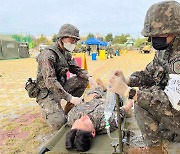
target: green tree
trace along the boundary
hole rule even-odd
[[[53,43],[52,40],[48,40],[46,43],[46,45],[51,45]]]
[[[80,49],[82,47],[81,43],[77,43],[76,45],[76,49]]]
[[[95,34],[89,33],[87,37],[88,40],[90,38],[95,36],[93,35]]]
[[[120,36],[116,35],[113,40],[112,43],[115,44],[120,44]]]
[[[137,48],[141,46],[140,45],[144,42],[147,41],[148,38],[144,38],[146,37],[142,38],[138,37],[135,42],[134,46]]]
[[[107,41],[108,42],[113,40],[113,36],[112,33],[108,33],[105,37],[105,41]]]
[[[37,43],[40,44],[45,44],[49,41],[48,40],[42,33],[41,36],[37,39]]]
[[[18,42],[23,42],[23,36],[19,34],[13,34],[12,37],[13,38]]]
[[[52,40],[54,42],[58,41],[57,40],[57,34],[54,34]]]
[[[127,41],[127,37],[131,37],[130,36],[129,34],[122,34],[119,36],[120,35],[115,36],[113,40],[113,44],[123,44]]]
[[[49,41],[42,33],[41,36],[37,39],[35,39],[33,40],[34,46],[39,46],[41,44],[49,45],[49,44],[53,42],[51,41]]]

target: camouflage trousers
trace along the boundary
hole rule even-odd
[[[144,143],[148,146],[156,146],[160,145],[163,139],[166,139],[173,142],[180,142],[180,111],[175,110],[172,106],[167,96],[164,92],[165,91],[161,90],[157,87],[153,87],[152,89],[148,89],[149,92],[152,97],[147,97],[149,103],[141,102],[141,98],[139,98],[144,96],[138,96],[138,101],[138,102],[135,106],[135,116],[137,120],[137,122],[142,133],[144,139]]]
[[[53,128],[55,130],[57,130],[61,128],[66,121],[66,116],[64,113],[64,111],[61,105],[61,97],[60,97],[55,94],[49,93],[46,97],[37,101],[37,102],[40,106],[42,110],[42,112],[46,120],[47,124]],[[81,97],[88,84],[88,80],[80,77],[75,76],[68,79],[64,86],[64,89],[73,96],[77,97]]]
[[[108,50],[107,53],[107,60],[109,58],[113,58],[114,54],[113,56],[113,50]]]

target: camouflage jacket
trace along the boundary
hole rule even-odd
[[[138,102],[141,98],[141,101],[146,101],[150,102],[152,97],[153,97],[151,93],[148,93],[151,91],[148,91],[149,87],[152,91],[153,90],[153,86],[155,86],[159,88],[160,90],[164,90],[165,86],[166,86],[169,79],[169,74],[180,74],[180,38],[178,37],[177,36],[174,42],[171,46],[169,46],[167,50],[163,50],[157,51],[154,57],[153,61],[150,62],[146,67],[144,71],[138,71],[131,74],[130,79],[129,86],[134,87],[139,87],[140,91],[138,91]]]
[[[68,114],[68,124],[71,125],[73,124],[75,120],[79,119],[81,116],[85,115],[85,114],[89,116],[92,121],[96,131],[96,134],[102,134],[106,133],[105,125],[104,114],[104,105],[105,99],[101,98],[96,98],[98,99],[93,99],[92,101],[84,103],[85,102],[83,102],[77,106],[71,109],[69,113]],[[117,118],[117,114],[116,111],[114,111],[111,116],[109,120],[110,127],[110,131],[113,131],[117,129],[118,127],[116,123]],[[124,118],[125,116],[125,112],[123,108],[120,108],[121,117]]]
[[[69,71],[74,74],[78,75],[82,77],[87,78],[86,73],[87,75],[87,71],[84,70],[79,67],[68,51],[65,52],[61,50],[56,42],[54,45],[41,52],[38,56],[37,59],[38,64],[37,81],[38,88],[40,89],[40,92],[37,98],[38,100],[47,96],[48,92],[51,92],[52,94],[59,95],[59,97],[68,101],[70,101],[71,97],[72,97],[71,94],[67,93],[64,89],[63,87],[67,79],[66,72]]]

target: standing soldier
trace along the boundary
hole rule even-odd
[[[99,45],[97,45],[97,54],[99,57],[100,52]]]
[[[70,24],[64,24],[60,29],[58,35],[58,41],[52,46],[43,51],[39,54],[37,58],[38,66],[37,81],[37,85],[39,92],[37,96],[37,102],[41,107],[46,120],[49,125],[54,129],[60,129],[65,122],[66,121],[65,114],[68,112],[69,108],[68,106],[70,105],[70,108],[80,103],[81,99],[80,98],[82,95],[90,80],[93,81],[92,76],[89,75],[88,72],[80,68],[72,57],[70,52],[71,52],[75,49],[75,45],[80,38],[79,35],[79,30],[74,26]],[[61,98],[68,102],[65,108],[65,113],[63,110],[61,104]],[[74,74],[77,75],[68,79],[67,78],[67,74],[66,76],[67,70]]]
[[[87,47],[88,56],[90,56],[91,52],[91,48],[89,44]]]
[[[114,57],[112,56],[113,54],[112,42],[111,41],[108,43],[107,50],[107,59],[109,59],[109,57],[112,58]]]
[[[144,71],[134,72],[126,82],[126,83],[122,80],[123,76],[122,72],[118,71],[115,71],[109,80],[113,91],[115,91],[121,95],[128,96],[129,94],[129,99],[134,99],[136,103],[135,108],[135,114],[136,118],[144,139],[144,143],[148,146],[151,147],[150,150],[158,149],[154,147],[161,147],[162,139],[166,139],[173,142],[180,142],[180,4],[175,1],[165,1],[152,5],[147,12],[144,24],[144,28],[142,32],[143,35],[150,38],[152,42],[152,45],[157,51],[154,58],[152,62],[147,65]],[[139,90],[136,90],[129,87],[139,87]]]

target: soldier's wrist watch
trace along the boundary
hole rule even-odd
[[[136,94],[136,89],[132,88],[131,88],[129,92],[128,100],[129,99],[133,99],[133,98]]]

